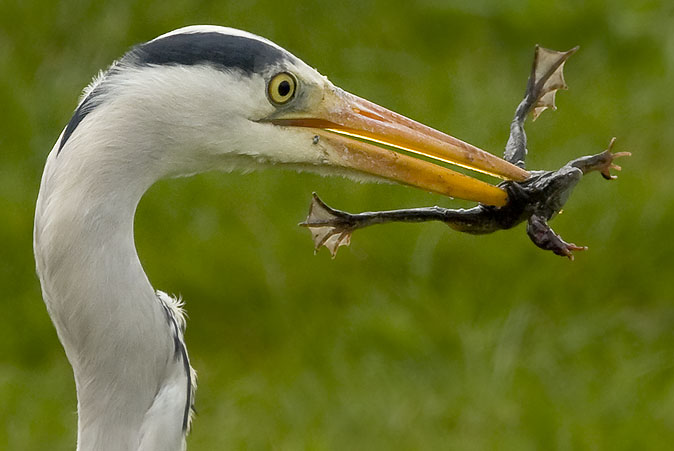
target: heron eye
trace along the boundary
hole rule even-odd
[[[268,85],[268,95],[271,101],[275,104],[280,105],[285,103],[292,99],[295,93],[297,83],[294,76],[286,72],[282,72],[274,76],[270,81]]]

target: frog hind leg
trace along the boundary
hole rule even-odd
[[[305,221],[298,225],[305,227],[311,231],[315,254],[324,245],[330,252],[332,257],[335,257],[340,246],[349,246],[351,235],[355,227],[351,218],[353,215],[330,207],[319,198],[316,193],[313,193],[308,216]]]
[[[510,133],[504,154],[504,159],[524,169],[527,152],[527,140],[524,128],[524,123],[528,114],[533,111],[534,121],[544,110],[549,108],[555,110],[555,96],[557,91],[561,89],[568,89],[563,77],[563,68],[567,59],[578,50],[578,47],[562,52],[546,49],[537,45],[535,49],[534,59],[524,98],[517,107],[510,129]]]

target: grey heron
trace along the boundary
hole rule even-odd
[[[77,108],[47,158],[36,207],[34,241],[36,265],[46,306],[74,373],[78,404],[78,450],[184,450],[196,380],[183,342],[184,319],[181,302],[153,288],[143,270],[134,245],[133,221],[136,208],[145,191],[159,179],[213,171],[249,170],[260,167],[276,167],[403,183],[437,193],[504,206],[508,195],[499,188],[409,154],[418,154],[507,179],[525,180],[528,172],[462,141],[418,123],[337,88],[315,70],[276,44],[247,32],[215,26],[193,26],[174,31],[137,46],[96,77],[85,90]]]

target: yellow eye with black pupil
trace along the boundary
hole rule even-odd
[[[292,99],[295,93],[297,81],[290,73],[283,72],[274,76],[270,81],[268,85],[268,96],[272,102],[278,105],[285,103]]]

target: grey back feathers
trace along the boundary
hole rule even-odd
[[[199,31],[187,28],[184,32],[172,33],[136,46],[126,53],[118,63],[112,65],[105,76],[117,72],[122,73],[125,67],[163,66],[188,65],[208,65],[216,69],[225,71],[238,70],[245,74],[262,73],[267,67],[274,66],[293,58],[291,54],[267,41],[252,35],[227,34],[225,27],[219,31]],[[100,95],[104,89],[104,85],[99,84],[87,95],[77,108],[63,133],[58,149],[59,153],[82,120],[100,104]]]

